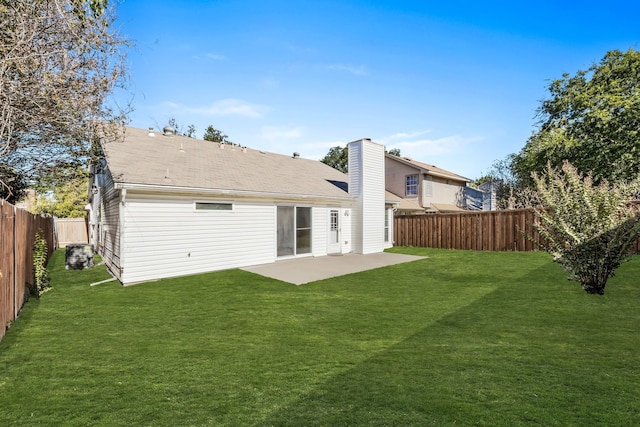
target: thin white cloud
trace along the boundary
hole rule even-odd
[[[250,103],[246,101],[232,98],[229,98],[216,101],[209,105],[203,106],[186,106],[181,104],[170,102],[165,102],[163,107],[171,109],[172,114],[179,116],[193,114],[207,117],[214,116],[238,116],[250,118],[263,118],[270,108],[264,105]]]
[[[333,64],[325,67],[330,70],[339,71],[343,71],[359,76],[367,76],[369,73],[366,66],[362,65],[357,66],[342,64]]]
[[[403,132],[397,133],[390,136],[386,138],[384,138],[384,141],[391,141],[401,139],[409,139],[414,138],[427,134],[431,132],[430,130],[423,130],[425,131]]]
[[[428,161],[428,156],[437,156],[462,152],[468,144],[485,139],[481,137],[467,137],[459,135],[450,135],[445,137],[430,139],[426,138],[414,139],[400,139],[395,141],[387,147],[387,149],[396,148],[400,149],[402,155],[411,157],[421,161]]]
[[[265,139],[269,140],[284,139],[288,139],[288,140],[300,138],[304,135],[304,129],[301,127],[294,127],[272,126],[266,126],[261,129],[261,136]]]
[[[222,116],[241,116],[251,118],[260,118],[264,116],[269,109],[265,105],[253,104],[242,100],[230,98],[217,101],[206,107],[194,109],[194,112],[200,112],[205,115]]]

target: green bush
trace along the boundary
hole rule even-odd
[[[585,291],[592,294],[603,294],[607,280],[614,275],[615,271],[630,254],[629,249],[640,233],[640,210],[637,204],[633,203],[639,187],[637,182],[610,184],[604,180],[598,185],[594,185],[591,175],[583,176],[569,162],[565,162],[561,171],[548,165],[545,176],[533,175],[541,207],[536,209],[537,222],[535,226],[541,237],[537,242],[541,247],[553,255],[555,260],[569,273],[569,279],[579,282]]]
[[[46,267],[47,261],[47,255],[48,251],[46,239],[44,237],[42,230],[38,230],[35,237],[34,248],[34,255],[33,259],[34,267],[34,282],[33,293],[36,297],[40,297],[44,293],[51,289],[49,275]]]

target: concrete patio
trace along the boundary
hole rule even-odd
[[[272,263],[247,267],[242,270],[298,285],[334,277],[373,269],[403,263],[424,259],[425,257],[384,252],[364,255],[358,254],[333,255],[318,257],[307,257],[283,260]]]

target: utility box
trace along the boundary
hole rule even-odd
[[[72,244],[66,246],[66,269],[80,270],[94,266],[94,257],[93,246],[89,244]]]

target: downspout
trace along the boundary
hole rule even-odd
[[[119,223],[119,248],[120,256],[119,269],[120,281],[124,284],[123,274],[126,256],[124,248],[125,248],[124,241],[125,212],[124,212],[126,204],[127,188],[122,188],[120,192]]]

